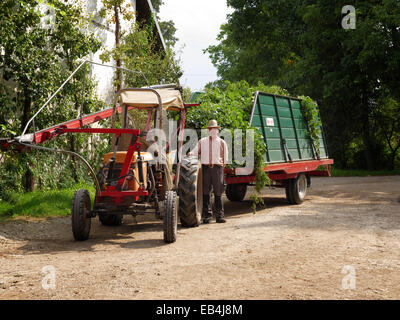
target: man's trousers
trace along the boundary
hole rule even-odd
[[[222,199],[222,195],[225,190],[224,171],[224,167],[215,165],[212,168],[206,165],[202,165],[202,172],[203,194],[203,212],[202,210],[203,219],[209,219],[212,217],[211,200],[211,190],[213,190],[214,196],[215,202],[214,200],[215,214],[216,218],[219,219],[224,217],[224,211]]]

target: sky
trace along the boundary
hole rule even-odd
[[[217,36],[220,30],[220,25],[226,22],[226,15],[232,11],[226,7],[226,0],[165,0],[161,7],[159,16],[161,21],[173,20],[177,31],[175,36],[179,39],[175,47],[175,51],[183,51],[177,56],[180,56],[184,74],[180,80],[182,85],[186,87],[190,87],[192,91],[197,91],[202,89],[209,82],[217,80],[217,70],[212,64],[208,54],[203,52],[208,46],[217,44]]]

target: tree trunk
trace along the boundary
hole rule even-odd
[[[395,168],[395,161],[397,153],[398,149],[399,151],[400,145],[397,145],[397,147],[393,149],[390,145],[391,153],[391,168],[389,169],[394,170]]]
[[[395,169],[395,164],[396,152],[395,152],[391,154],[391,165],[390,169],[393,170]]]
[[[72,170],[73,178],[76,183],[78,182],[77,166],[77,162],[75,156],[72,156],[71,158]],[[72,152],[76,152],[75,149],[75,140],[73,135],[72,134],[69,138],[70,145],[70,149]]]
[[[31,98],[30,92],[28,91],[24,91],[24,106],[22,119],[21,126],[21,135],[26,125],[30,118],[32,101]]]
[[[35,182],[33,173],[29,167],[28,167],[25,173],[24,178],[24,189],[26,192],[30,192],[34,191],[35,187]],[[30,165],[29,161],[26,165]]]
[[[24,91],[24,104],[23,115],[21,125],[21,133],[22,133],[24,129],[30,118],[32,103],[32,101],[31,96],[29,91]],[[24,189],[26,192],[30,192],[34,191],[35,182],[33,173],[30,167],[33,164],[29,161],[27,161],[26,164],[27,168],[24,175]],[[24,156],[23,159],[25,158]]]
[[[373,143],[371,137],[370,126],[369,115],[369,111],[368,100],[367,95],[365,89],[364,91],[361,100],[362,125],[362,129],[363,133],[362,133],[364,145],[364,153],[367,169],[368,170],[374,170],[375,166],[375,163],[373,153]]]
[[[367,131],[365,132],[364,133],[364,147],[365,147],[364,151],[365,161],[366,159],[367,170],[371,170],[370,171],[374,170],[375,164],[374,158],[372,154],[371,147],[370,137],[368,131],[368,129],[364,129]]]

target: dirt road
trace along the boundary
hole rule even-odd
[[[314,178],[306,200],[301,206],[288,206],[282,189],[265,190],[266,209],[260,209],[256,215],[252,214],[250,200],[238,204],[225,200],[227,223],[204,225],[191,229],[179,228],[178,242],[166,246],[162,240],[162,224],[150,215],[138,218],[136,224],[132,217],[127,217],[121,227],[104,227],[93,219],[91,237],[87,242],[73,242],[69,217],[37,220],[20,220],[0,223],[0,299],[256,299],[400,299],[400,176],[386,177],[344,178]],[[43,290],[42,284],[44,266],[53,266],[56,273],[55,289]]]

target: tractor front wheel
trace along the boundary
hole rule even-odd
[[[73,235],[76,241],[83,241],[88,239],[91,227],[91,219],[89,213],[91,209],[91,205],[90,196],[88,190],[80,189],[75,192],[73,199],[71,216],[72,222],[71,220]]]
[[[164,219],[164,241],[167,243],[172,243],[176,241],[177,235],[177,230],[178,208],[178,199],[177,195],[175,191],[166,191],[165,207],[165,211],[163,219]]]

